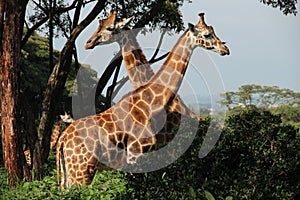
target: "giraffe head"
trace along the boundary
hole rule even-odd
[[[133,18],[134,17],[126,18],[117,18],[117,12],[118,11],[114,10],[109,13],[108,17],[104,19],[99,21],[99,26],[97,30],[96,31],[87,42],[85,46],[86,49],[92,49],[96,46],[100,44],[104,44],[110,42],[116,41],[120,38],[118,36],[117,38],[118,33],[128,25]]]
[[[60,115],[60,119],[61,118],[63,122],[68,123],[73,123],[74,121],[74,120],[71,116],[71,115],[65,112],[65,114],[64,115]]]
[[[206,49],[214,51],[223,56],[228,54],[229,56],[230,52],[228,48],[225,44],[225,42],[222,42],[216,35],[212,26],[209,26],[205,23],[204,18],[204,13],[199,13],[200,18],[199,22],[195,25],[194,25],[190,23],[188,24],[191,37],[194,37],[196,43],[195,46],[199,46]]]

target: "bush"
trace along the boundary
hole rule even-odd
[[[92,185],[79,187],[74,186],[69,190],[58,190],[56,179],[56,175],[53,174],[49,176],[44,177],[42,181],[25,182],[21,184],[15,188],[10,189],[7,181],[5,176],[0,177],[2,186],[0,189],[0,195],[1,199],[16,199],[20,200],[35,199],[70,199],[74,200],[89,199],[116,199],[122,194],[127,192],[126,186],[127,182],[125,178],[124,179],[124,174],[118,171],[105,171],[96,175]],[[1,175],[5,175],[3,167],[1,168]]]
[[[130,174],[117,171],[105,171],[97,174],[91,186],[73,187],[69,190],[59,191],[57,187],[53,158],[50,158],[47,175],[42,181],[36,181],[29,183],[24,183],[13,189],[9,188],[3,168],[0,168],[0,196],[4,199],[210,199],[256,199],[300,199],[299,186],[300,157],[299,153],[300,145],[299,135],[293,126],[282,123],[280,115],[275,115],[266,110],[259,109],[254,107],[232,109],[227,116],[226,123],[221,136],[214,149],[206,157],[199,159],[198,154],[204,137],[211,120],[201,121],[198,133],[189,149],[175,162],[164,168],[154,172]],[[189,120],[184,127],[186,134],[181,135],[182,139],[190,136]]]
[[[258,109],[254,107],[247,107],[246,109],[238,110],[233,110],[227,117],[226,124],[221,137],[216,147],[209,156],[205,158],[201,164],[204,174],[207,180],[204,186],[213,192],[216,197],[220,198],[228,196],[232,196],[236,199],[297,199],[300,195],[295,193],[299,189],[300,154],[299,156],[300,141],[295,128],[289,125],[282,124],[280,115],[274,115],[266,110]]]
[[[299,181],[299,170],[300,161],[299,156],[300,142],[297,136],[297,131],[294,127],[282,124],[281,119],[279,115],[274,115],[268,111],[252,107],[248,107],[244,109],[237,109],[230,112],[227,117],[226,123],[221,136],[214,149],[203,159],[198,158],[198,154],[202,142],[202,138],[206,131],[210,121],[202,122],[198,134],[189,150],[174,163],[167,167],[151,173],[143,174],[127,175],[128,187],[132,189],[130,193],[125,193],[125,197],[131,199],[213,199],[213,195],[217,199],[299,199]]]

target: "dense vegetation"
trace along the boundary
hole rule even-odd
[[[202,141],[202,136],[206,133],[210,120],[200,122],[198,133],[192,145],[176,162],[160,170],[148,173],[132,174],[116,171],[107,171],[98,173],[92,185],[79,188],[74,187],[69,191],[58,191],[56,181],[54,155],[51,156],[50,162],[46,168],[48,172],[42,181],[37,181],[22,184],[15,189],[10,189],[2,168],[0,180],[2,186],[0,194],[4,199],[16,198],[23,199],[33,198],[38,199],[147,199],[214,199],[266,199],[299,199],[299,186],[300,156],[299,152],[300,144],[299,135],[294,127],[283,123],[280,115],[276,115],[265,109],[257,108],[253,106],[233,109],[229,112],[220,138],[214,149],[203,159],[197,158]],[[187,134],[189,131],[189,121],[184,126]]]

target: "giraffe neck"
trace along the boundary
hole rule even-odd
[[[54,127],[52,132],[50,145],[50,149],[54,148],[56,145],[58,141],[59,135],[60,137],[60,132],[63,122],[63,121],[61,118]]]
[[[182,36],[179,39],[176,44],[171,51],[166,59],[166,60],[160,69],[149,81],[149,88],[156,94],[157,92],[161,94],[160,100],[160,104],[164,106],[168,104],[172,100],[176,94],[180,86],[188,65],[190,58],[195,47],[195,43],[194,39],[190,35],[189,30],[186,30]]]
[[[123,38],[119,43],[122,49],[122,54],[126,68],[128,76],[131,82],[133,89],[135,89],[144,84],[154,75],[154,73],[150,66],[137,41],[135,33],[130,30],[125,33]]]

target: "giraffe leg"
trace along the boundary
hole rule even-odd
[[[144,154],[142,153],[148,152],[153,147],[156,142],[156,137],[150,132],[145,129],[143,130],[148,133],[146,133],[140,134],[144,136],[137,139],[132,136],[129,137],[127,143],[127,162],[128,164],[132,164],[136,163],[137,159],[141,156]]]
[[[85,163],[81,165],[80,164],[80,169],[77,171],[75,171],[75,174],[71,175],[71,179],[69,179],[69,184],[74,185],[87,185],[91,184],[91,183],[96,172],[96,170],[95,166],[93,166],[89,165]]]

